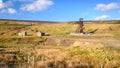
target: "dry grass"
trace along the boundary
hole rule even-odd
[[[45,32],[46,33],[52,35],[65,35],[63,36],[68,35],[70,34],[68,33],[75,32],[76,29],[78,25],[76,24],[61,23],[54,23],[50,24],[52,23],[49,23],[45,24],[40,24],[31,26],[29,30],[26,31],[31,34],[34,33],[32,30]],[[98,24],[100,23],[88,23],[90,24],[86,23],[85,26],[85,32],[94,32],[94,34],[103,34],[116,35],[120,35],[119,33],[120,29],[119,26],[120,28],[120,24],[109,24],[105,23],[101,24],[102,23]]]
[[[47,37],[42,37],[42,39],[38,37],[29,36],[25,37],[19,37],[14,35],[14,36],[9,35],[0,37],[0,44],[2,48],[0,50],[10,52],[8,51],[13,51],[13,52],[13,54],[11,55],[6,54],[0,55],[1,62],[5,62],[14,61],[13,63],[17,61],[18,60],[21,60],[23,56],[24,61],[23,59],[24,62],[28,62],[29,59],[30,61],[31,62],[27,65],[33,64],[33,67],[36,66],[35,68],[49,68],[47,67],[56,68],[119,68],[120,64],[120,51],[116,49],[111,50],[103,45],[103,44],[98,43],[88,44],[90,42],[83,42],[77,41],[80,39],[86,39],[83,41],[87,41],[88,38],[89,40],[94,39],[96,42],[96,37],[100,42],[100,39],[104,41],[105,40],[120,40],[120,39],[118,39],[120,35],[119,30],[120,32],[120,24],[109,24],[103,23],[104,24],[92,23],[91,24],[85,23],[85,32],[91,32],[95,30],[97,31],[93,34],[106,34],[106,35],[110,34],[108,37],[104,36],[89,36],[77,37],[69,36],[70,31],[71,32],[75,32],[77,26],[78,26],[77,24],[63,23],[43,23],[41,24],[35,24],[24,29],[20,29],[19,31],[15,32],[16,34],[20,31],[27,31],[27,33],[31,35],[37,32],[37,31],[41,31],[51,35],[50,37],[54,39],[50,42],[53,43],[55,43],[57,37],[58,41],[56,42],[60,42],[60,38],[62,38],[62,42],[70,41],[68,40],[64,40],[64,38],[72,39],[76,39],[77,40],[72,47],[68,46],[51,46],[47,45],[39,44],[36,46],[34,46],[35,43],[42,40],[43,41],[45,41]],[[5,30],[9,30],[9,28],[7,27],[0,27],[1,32]],[[16,56],[17,58],[18,59],[16,60],[12,57]],[[18,53],[14,52],[14,51],[19,51]],[[13,28],[16,27],[14,24]],[[6,24],[7,22],[6,23],[2,22],[2,23]],[[115,35],[116,36],[111,36],[111,35]],[[87,44],[87,46],[85,45],[82,44]],[[13,32],[11,31],[10,31],[11,33]],[[21,54],[22,56],[22,57],[20,56]],[[78,45],[81,44],[80,46]],[[15,50],[13,49],[16,48]],[[5,50],[4,48],[5,46]],[[97,29],[99,30],[96,30]],[[28,58],[29,57],[31,58]]]
[[[58,49],[52,49],[55,47],[51,46],[51,49],[37,49],[35,52],[38,57],[39,57],[39,61],[37,58],[37,63],[38,67],[44,66],[45,68],[49,67],[62,68],[67,68],[71,67],[78,68],[82,67],[83,68],[98,68],[102,67],[106,68],[110,67],[108,68],[114,68],[114,67],[118,68],[120,64],[119,65],[120,59],[119,59],[120,57],[119,52],[115,51],[109,51],[107,50],[103,47],[96,48],[92,48],[76,47],[68,47],[64,48],[64,47],[59,49],[59,47],[56,48]],[[42,57],[40,56],[44,56],[44,59]],[[42,58],[43,60],[41,60]]]
[[[28,31],[26,32],[30,35],[34,35],[35,31],[41,31],[51,35],[69,35],[69,33],[74,32],[75,32],[75,31],[78,26],[78,24],[75,24],[74,22],[72,23],[36,23],[32,25],[27,27],[27,28],[22,29],[18,31],[15,32],[18,33],[20,31]],[[92,33],[93,32],[95,34],[111,34],[115,35],[120,36],[119,32],[120,30],[120,24],[108,23],[101,23],[97,22],[99,23],[85,23],[85,32],[91,32]],[[9,21],[7,22],[8,21],[2,21],[4,22],[0,22],[4,24],[4,25],[9,25],[4,23],[8,22],[7,23],[11,24],[11,23],[15,25],[15,24],[18,25],[24,25],[22,26],[26,25],[30,25],[27,23],[25,25],[25,22],[18,22],[18,24],[14,21],[15,22]],[[6,27],[1,27],[0,26],[0,30],[9,29],[7,27],[10,27],[8,26]]]
[[[55,35],[62,35],[69,34],[69,33],[74,31],[75,29],[73,28],[77,27],[75,25],[71,25],[66,23],[52,24],[48,23],[50,24],[44,24],[32,26],[29,28],[32,28],[28,31],[32,30],[36,30],[44,32],[48,34]],[[66,27],[66,25],[67,25],[67,26]]]

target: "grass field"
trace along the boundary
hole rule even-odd
[[[86,23],[84,24],[85,28],[85,30],[84,31],[91,34],[90,36],[70,36],[70,33],[75,32],[76,29],[78,25],[74,22],[56,23],[35,23],[33,22],[32,24],[27,22],[5,21],[1,21],[0,24],[0,60],[1,60],[0,64],[0,68],[10,67],[13,68],[26,68],[26,66],[30,68],[119,68],[120,64],[120,25],[119,21],[112,21],[112,23],[100,22]],[[49,35],[51,36],[47,36],[39,37],[34,35],[39,31],[44,32]],[[22,31],[26,31],[28,36],[22,37],[23,36],[18,36],[18,33]]]

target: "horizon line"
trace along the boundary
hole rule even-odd
[[[1,22],[1,20],[12,21],[16,21],[29,22],[56,22],[57,24],[58,21],[46,21],[34,20],[25,20],[13,19],[0,19]],[[107,21],[120,21],[120,20],[83,20],[83,22],[91,22],[100,21],[104,21],[102,22]],[[68,22],[75,22],[80,21],[78,20],[76,21],[65,21]],[[60,22],[61,21],[59,21],[59,22]]]

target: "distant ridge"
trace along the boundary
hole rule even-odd
[[[120,21],[120,20],[88,20],[83,22],[107,22],[116,21]]]
[[[60,22],[48,21],[43,21],[31,20],[20,20],[8,19],[0,19],[0,21],[14,21],[25,22],[29,22],[40,23],[38,22],[43,23],[58,23]]]
[[[37,23],[59,23],[61,22],[49,21],[44,21],[32,20],[20,20],[8,19],[0,19],[0,21],[14,21],[23,22],[27,22],[34,23],[32,22]],[[115,22],[116,23],[120,23],[120,20],[85,20],[82,22],[90,23],[88,22],[98,23],[96,22],[101,23],[101,22],[104,23],[106,22],[109,23],[107,22],[111,23]],[[68,23],[70,23],[74,22],[74,23],[79,21],[68,21]],[[64,23],[64,22],[63,21],[63,23]]]

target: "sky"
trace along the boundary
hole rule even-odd
[[[83,18],[85,20],[120,20],[120,0],[0,0],[0,19],[5,19],[22,20],[29,20],[46,21],[57,21],[61,22],[72,21],[77,21],[80,19],[78,18]]]

